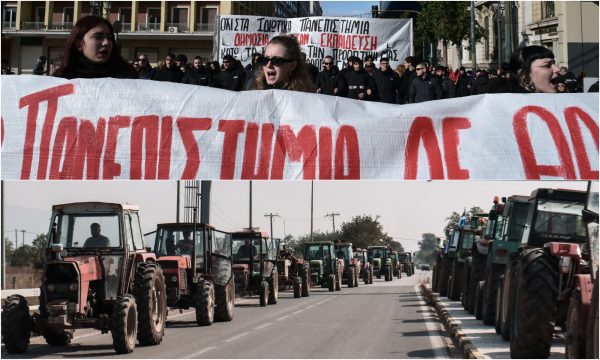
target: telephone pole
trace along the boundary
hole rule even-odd
[[[25,234],[26,230],[21,230],[22,234],[22,246],[26,245],[24,243]]]
[[[270,219],[270,224],[271,236],[271,240],[273,240],[273,218],[276,217],[281,217],[279,216],[281,215],[277,214],[270,213],[263,216],[271,218]]]
[[[332,218],[333,232],[335,235],[335,216],[340,216],[340,214],[338,213],[329,213],[324,216],[326,217],[330,217]]]

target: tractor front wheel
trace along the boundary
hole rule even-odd
[[[215,310],[215,305],[214,301],[215,297],[214,287],[210,281],[202,280],[197,286],[196,292],[195,305],[196,321],[199,326],[208,326],[212,324],[214,320]]]
[[[303,266],[302,271],[303,272],[301,277],[302,279],[302,288],[301,295],[302,297],[306,297],[310,296],[310,289],[311,283],[310,270],[308,266],[306,265],[307,266]]]
[[[137,339],[141,345],[157,345],[161,343],[164,333],[166,318],[166,290],[164,277],[161,268],[156,263],[140,263],[137,265],[134,283],[134,292],[138,313],[138,320]]]
[[[268,303],[269,297],[269,284],[266,280],[262,280],[260,286],[260,297],[259,302],[261,307],[265,307]]]
[[[590,312],[588,317],[588,321],[586,333],[586,338],[588,339],[586,345],[586,358],[591,359],[599,359],[599,305],[598,300],[599,282],[598,271],[596,274],[593,289],[593,293],[590,306]]]
[[[349,268],[348,266],[347,276],[347,280],[346,278],[348,288],[353,288],[355,284],[354,283],[354,268],[350,266]]]
[[[125,354],[133,352],[135,346],[137,330],[137,317],[138,315],[137,308],[134,296],[127,294],[118,297],[114,305],[112,321],[113,321],[111,334],[113,339],[113,347],[118,354]]]
[[[271,305],[277,304],[278,300],[278,278],[277,271],[275,268],[274,272],[269,281],[269,293],[268,304]]]
[[[565,341],[565,357],[569,359],[574,359],[585,358],[585,340],[586,340],[580,330],[582,301],[581,298],[581,289],[575,289],[572,293],[567,314]],[[588,319],[590,322],[592,319]]]
[[[12,295],[8,297],[3,309],[1,320],[2,330],[2,336],[8,353],[13,354],[26,352],[30,343],[31,329],[31,318],[29,314],[29,308],[27,300],[22,295]]]
[[[293,282],[293,290],[294,298],[299,298],[301,297],[302,287],[302,280],[299,276],[295,276]]]
[[[335,291],[336,283],[336,278],[334,274],[330,274],[328,278],[328,290],[331,292]]]

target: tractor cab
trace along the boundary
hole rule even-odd
[[[318,284],[324,287],[328,287],[330,291],[341,290],[343,268],[344,266],[343,253],[340,253],[339,259],[336,255],[334,244],[328,241],[323,241],[319,242],[305,243],[304,260],[308,261],[310,270],[311,278],[313,284]]]

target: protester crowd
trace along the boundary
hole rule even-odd
[[[150,66],[148,54],[140,54],[137,59],[127,61],[123,59],[115,43],[112,25],[104,19],[96,16],[87,16],[77,22],[71,32],[60,60],[60,65],[51,75],[67,78],[97,78],[101,77],[136,78],[213,87],[235,91],[269,89],[282,89],[317,93],[360,100],[399,104],[413,103],[491,93],[524,93],[531,92],[566,93],[583,91],[583,73],[577,78],[565,67],[558,68],[554,61],[554,54],[542,46],[530,46],[518,49],[513,55],[510,62],[498,68],[467,70],[463,67],[453,70],[443,66],[434,66],[409,55],[403,64],[392,69],[388,58],[381,57],[377,68],[371,55],[363,59],[353,56],[348,58],[341,70],[330,55],[322,59],[323,69],[319,71],[315,66],[307,62],[296,39],[289,36],[276,36],[268,43],[264,54],[252,54],[251,63],[244,67],[241,62],[230,55],[224,55],[221,63],[196,56],[190,63],[185,55],[168,54],[156,67]],[[35,74],[45,74],[43,65],[46,59],[40,56],[36,64]]]

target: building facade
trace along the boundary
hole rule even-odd
[[[475,3],[476,20],[487,36],[476,44],[476,61],[472,62],[468,41],[464,40],[460,47],[449,45],[446,61],[441,43],[438,46],[438,61],[455,69],[460,66],[486,68],[509,62],[511,54],[520,47],[531,45],[543,45],[554,52],[557,65],[568,67],[576,76],[583,72],[589,77],[598,77],[599,12],[598,3],[593,1],[479,1]]]
[[[302,2],[280,1],[2,1],[2,62],[8,64],[15,74],[26,74],[31,73],[38,57],[44,55],[47,59],[48,68],[51,72],[57,64],[65,42],[74,23],[83,16],[94,14],[103,16],[118,29],[118,41],[124,59],[136,59],[140,53],[147,54],[153,67],[169,53],[184,54],[191,60],[194,56],[212,57],[214,29],[217,15],[249,15],[286,17],[309,16],[322,16],[322,11],[318,1]]]

